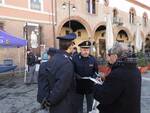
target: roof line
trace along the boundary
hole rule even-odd
[[[135,0],[125,0],[131,3],[135,4],[143,8],[150,10],[150,7],[137,1]]]

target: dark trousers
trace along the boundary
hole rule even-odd
[[[78,113],[83,113],[83,109],[84,97],[86,97],[87,109],[87,113],[88,113],[92,110],[93,102],[93,94],[87,94],[83,95],[85,94],[81,95],[83,94],[78,94],[78,99],[77,103],[78,107]]]
[[[34,66],[29,66],[29,78],[28,83],[37,83],[37,79],[38,73],[39,72],[35,71],[36,67],[36,65],[32,65]]]

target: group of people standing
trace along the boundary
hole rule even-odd
[[[106,58],[111,71],[109,73],[98,76],[98,64],[96,60],[90,53],[91,41],[84,41],[79,44],[80,49],[80,53],[77,53],[76,49],[74,46],[73,41],[76,37],[76,35],[72,33],[64,36],[58,37],[56,38],[59,39],[59,49],[49,48],[48,53],[49,59],[47,62],[43,62],[40,66],[38,76],[38,86],[37,101],[41,104],[41,108],[48,111],[50,113],[83,113],[83,109],[84,97],[86,97],[87,109],[87,113],[92,112],[93,102],[94,99],[99,102],[98,109],[101,113],[140,113],[140,104],[141,82],[141,75],[139,71],[136,66],[136,58],[132,56],[131,51],[126,47],[118,43],[114,44],[114,47],[107,52]],[[103,84],[98,84],[87,78],[93,78],[99,81],[103,80]],[[73,55],[69,53],[74,49]]]

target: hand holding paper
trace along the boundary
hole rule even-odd
[[[87,79],[92,81],[96,84],[101,84],[101,86],[103,82],[93,78],[89,77],[83,77],[80,79]]]

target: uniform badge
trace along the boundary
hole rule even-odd
[[[89,64],[89,67],[93,67],[94,65],[93,64]]]
[[[81,56],[79,56],[79,59],[81,59]]]
[[[86,46],[88,46],[88,42],[86,42]]]

